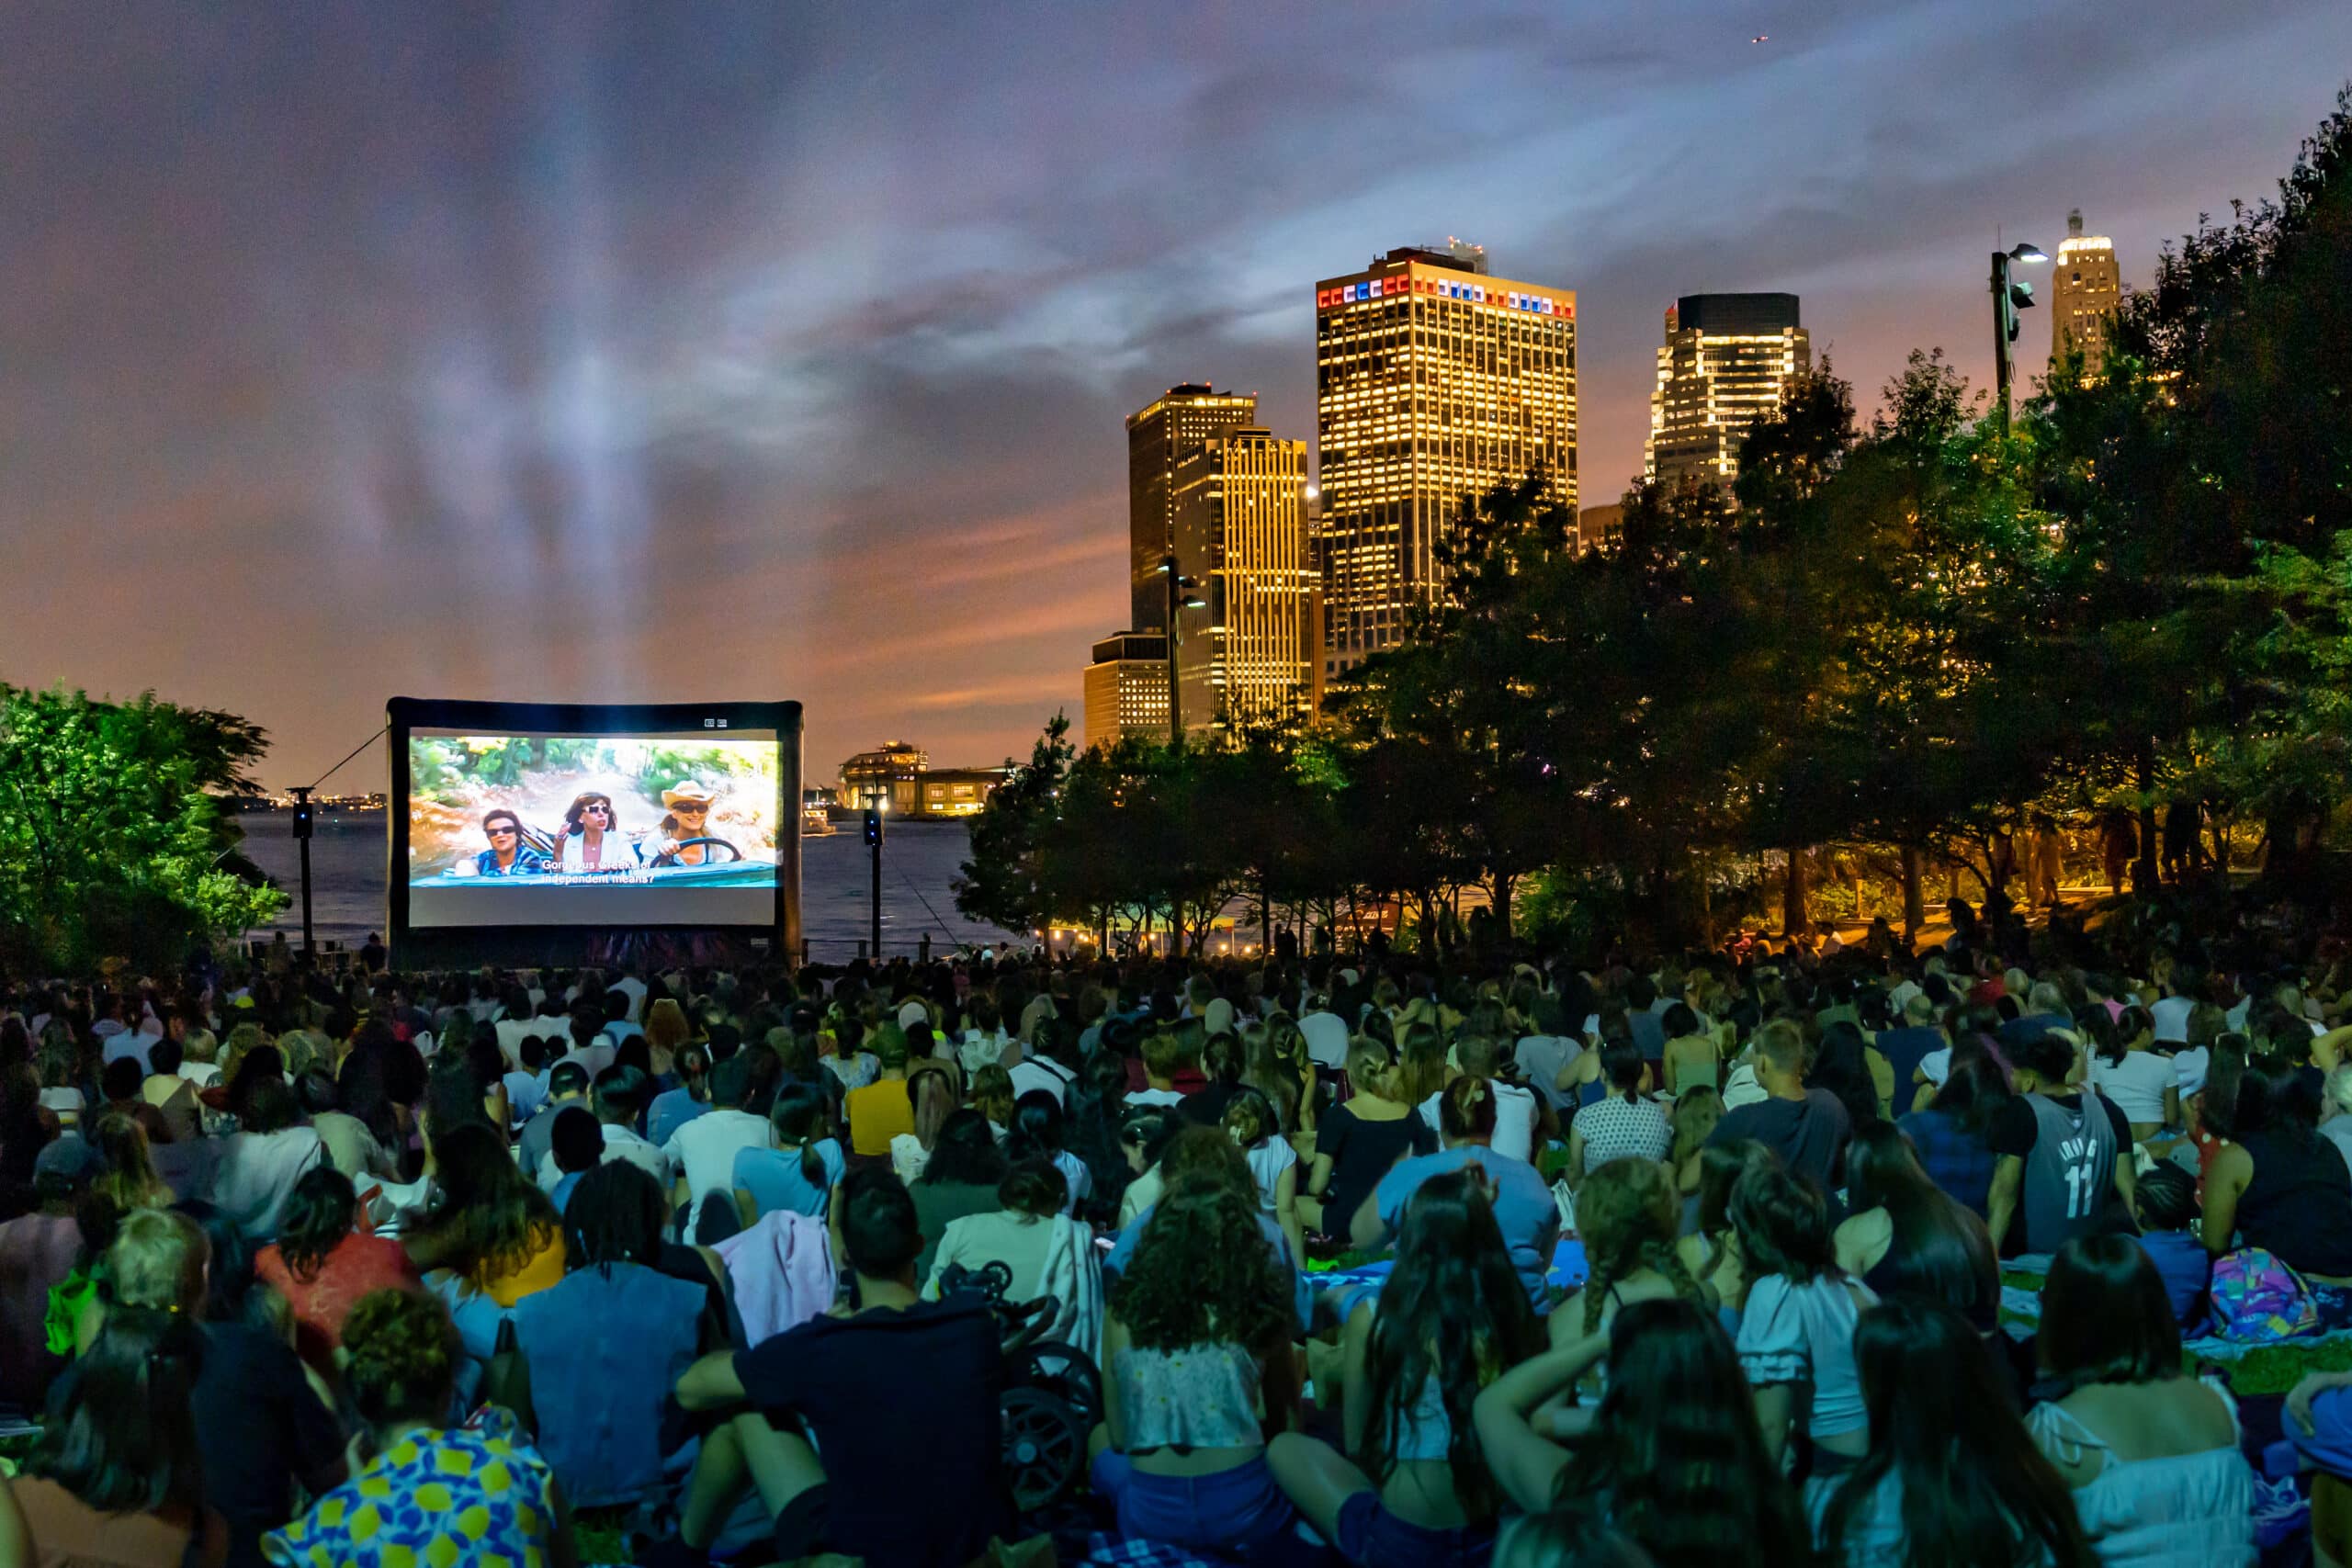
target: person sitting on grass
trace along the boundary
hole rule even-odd
[[[468,1426],[448,1425],[463,1351],[447,1309],[434,1295],[387,1290],[364,1297],[352,1309],[344,1334],[345,1389],[371,1438],[375,1456],[353,1479],[320,1496],[306,1515],[266,1537],[264,1550],[273,1563],[332,1563],[539,1562],[555,1568],[575,1568],[578,1562],[568,1506],[551,1467],[523,1438],[512,1414],[486,1404]]]
[[[1376,1300],[1354,1306],[1343,1334],[1342,1426],[1345,1451],[1302,1433],[1278,1433],[1268,1445],[1268,1462],[1283,1491],[1311,1525],[1353,1562],[1392,1568],[1471,1561],[1489,1545],[1502,1499],[1482,1457],[1471,1412],[1478,1393],[1497,1374],[1539,1351],[1544,1337],[1508,1258],[1481,1174],[1467,1168],[1433,1177],[1415,1190],[1400,1225],[1396,1266]]]
[[[925,1303],[917,1292],[913,1267],[923,1247],[913,1201],[895,1175],[875,1168],[845,1178],[837,1207],[842,1245],[856,1280],[855,1310],[803,1323],[745,1351],[711,1354],[686,1370],[673,1392],[684,1409],[720,1418],[707,1433],[684,1503],[679,1539],[687,1551],[706,1551],[747,1488],[755,1488],[775,1523],[775,1551],[787,1562],[827,1551],[879,1563],[967,1563],[981,1556],[1012,1519],[1000,1469],[1001,1350],[996,1319],[970,1292]],[[903,1482],[910,1474],[922,1477],[922,1506],[910,1506]]]
[[[1802,1506],[1760,1433],[1738,1354],[1713,1316],[1685,1300],[1650,1300],[1629,1304],[1601,1335],[1583,1336],[1505,1371],[1477,1397],[1473,1412],[1485,1459],[1505,1497],[1529,1516],[1504,1532],[1497,1561],[1527,1562],[1519,1546],[1526,1535],[1588,1538],[1610,1528],[1623,1531],[1657,1562],[1728,1568],[1779,1568],[1813,1562],[1812,1539]],[[1541,1413],[1605,1359],[1607,1391],[1595,1407]]]

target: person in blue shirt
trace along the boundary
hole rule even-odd
[[[487,813],[482,819],[482,828],[490,846],[474,856],[475,870],[482,876],[500,876],[544,873],[548,866],[545,857],[524,843],[521,821],[514,812],[501,808]]]
[[[2185,1332],[2201,1332],[2207,1314],[2211,1260],[2206,1247],[2188,1228],[2199,1213],[2195,1180],[2183,1168],[2161,1159],[2136,1179],[2133,1205],[2142,1232],[2137,1239],[2154,1265],[2178,1324]]]
[[[1515,1269],[1539,1313],[1545,1308],[1548,1274],[1560,1228],[1558,1210],[1550,1190],[1531,1164],[1492,1150],[1498,1107],[1490,1081],[1465,1077],[1446,1087],[1441,1100],[1441,1128],[1445,1146],[1438,1153],[1405,1159],[1383,1178],[1351,1220],[1351,1238],[1358,1247],[1385,1247],[1396,1234],[1408,1203],[1420,1184],[1435,1175],[1476,1164],[1493,1187],[1493,1209]]]

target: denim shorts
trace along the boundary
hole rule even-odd
[[[1471,1527],[1425,1528],[1400,1518],[1385,1507],[1376,1492],[1366,1490],[1352,1495],[1341,1506],[1336,1520],[1334,1545],[1350,1562],[1364,1568],[1485,1568],[1493,1556],[1496,1539],[1494,1529]]]
[[[1228,1469],[1193,1476],[1170,1476],[1138,1471],[1126,1455],[1107,1450],[1094,1459],[1089,1475],[1095,1492],[1115,1503],[1120,1536],[1232,1556],[1251,1563],[1280,1564],[1311,1560],[1317,1549],[1298,1534],[1298,1515],[1275,1482],[1263,1453]]]

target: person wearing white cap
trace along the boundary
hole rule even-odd
[[[929,1010],[925,1003],[919,999],[910,999],[901,1005],[897,1013],[897,1021],[901,1030],[910,1030],[919,1024],[928,1026],[932,1025],[933,1020]]]

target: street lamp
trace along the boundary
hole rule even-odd
[[[887,791],[878,784],[868,787],[864,793],[866,804],[863,816],[864,838],[869,849],[870,865],[870,941],[874,962],[878,968],[881,963],[881,863],[883,834],[883,808],[888,797]]]
[[[1170,743],[1181,744],[1183,735],[1178,668],[1179,624],[1182,609],[1205,607],[1207,602],[1192,594],[1192,591],[1204,586],[1199,580],[1180,574],[1175,555],[1163,555],[1157,570],[1167,577],[1168,605],[1167,615],[1167,656],[1170,716]]]
[[[2006,434],[2009,425],[2009,388],[2013,376],[2013,346],[2021,327],[2018,312],[2035,305],[2030,283],[2011,280],[2011,264],[2037,264],[2050,259],[2038,246],[2024,242],[2005,252],[1992,252],[1990,289],[1994,299],[1996,360],[1996,395],[2001,431]]]

